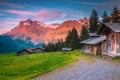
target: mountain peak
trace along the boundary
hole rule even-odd
[[[28,25],[30,25],[33,21],[30,19],[28,19],[24,21],[20,21],[19,26]]]
[[[28,19],[24,22],[32,23],[32,20],[30,19]]]
[[[69,30],[70,30],[74,27],[73,26],[77,29],[79,36],[80,34],[80,32],[82,28],[82,25],[86,23],[87,22],[89,22],[89,19],[85,18],[84,19],[74,20],[69,20],[65,21],[62,23],[61,24],[55,23],[48,25],[45,24],[38,21],[33,21],[30,19],[24,20],[26,21],[21,21],[20,24],[9,32],[7,34],[15,36],[17,38],[23,38],[25,40],[29,37],[33,43],[37,43],[41,42],[41,41],[46,43],[51,42],[58,41],[56,40],[61,39],[65,40],[66,37]]]

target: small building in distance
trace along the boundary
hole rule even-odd
[[[28,54],[32,54],[33,53],[32,48],[26,48],[28,49],[24,49],[17,52],[17,56],[27,55]]]
[[[42,52],[46,49],[39,47],[38,47],[31,50],[35,53],[37,53]]]
[[[74,49],[70,48],[64,47],[60,50],[63,51],[72,51]]]
[[[39,53],[44,51],[44,48],[38,47],[36,48],[31,48],[23,49],[17,52],[17,54],[18,56],[30,54]]]

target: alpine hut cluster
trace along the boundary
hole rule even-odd
[[[104,54],[112,57],[119,56],[120,56],[120,9],[116,9],[115,7],[116,11],[116,12],[110,16],[107,16],[106,19],[110,21],[104,22],[103,20],[103,22],[100,26],[97,32],[95,33],[91,33],[89,34],[90,38],[86,40],[80,42],[82,45],[83,43],[83,46],[81,50],[82,52],[96,55],[97,54]]]
[[[81,51],[85,53],[88,53],[96,55],[97,54],[104,54],[112,57],[119,56],[120,54],[120,23],[102,23],[100,27],[97,32],[98,33],[91,33],[88,35],[92,36],[88,39],[81,42],[79,42],[83,44],[82,50]]]
[[[18,56],[23,55],[31,54],[35,53],[39,53],[44,51],[44,48],[38,47],[36,48],[29,48],[18,51],[17,54]]]

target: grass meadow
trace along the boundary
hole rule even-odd
[[[2,54],[0,54],[0,80],[27,80],[34,77],[39,75],[53,70],[59,67],[61,67],[73,62],[77,60],[76,56],[70,53],[75,53],[75,55],[77,51],[72,51],[74,52],[52,52],[38,53],[29,55],[21,56],[16,56],[16,53]]]

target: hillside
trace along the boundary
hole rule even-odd
[[[42,44],[34,45],[28,38],[26,41],[19,38],[15,39],[14,40],[13,36],[7,35],[3,35],[5,36],[0,36],[0,53],[6,53],[11,52],[15,52],[25,48],[38,46],[42,46]]]

